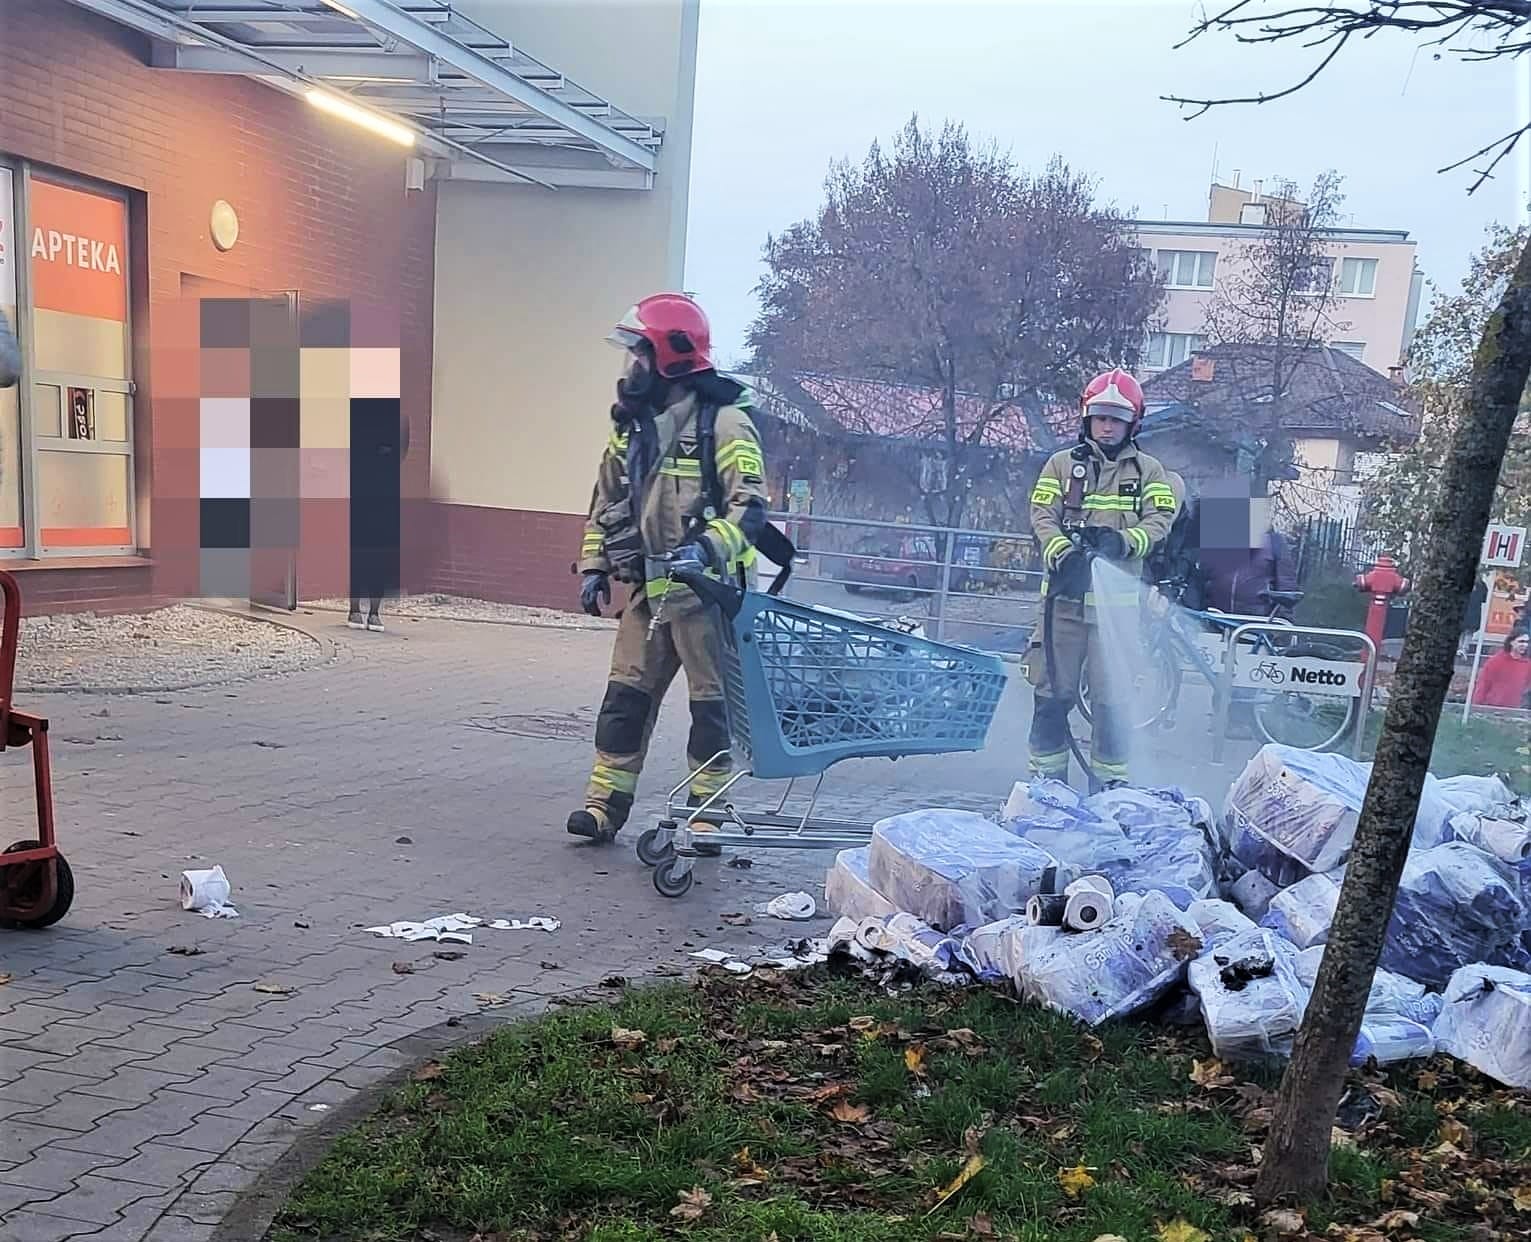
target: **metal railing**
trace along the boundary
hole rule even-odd
[[[1034,539],[1030,534],[791,513],[769,515],[798,545],[798,560],[785,594],[797,601],[894,621],[923,622],[928,637],[1008,653],[1023,653],[1040,615],[1042,573]],[[1026,554],[1027,567],[992,564],[995,551],[1008,546]],[[830,545],[864,543],[874,535],[885,535],[888,546],[876,550]],[[929,545],[900,556],[898,544],[911,540]],[[895,596],[916,607],[898,609]],[[990,584],[991,590],[971,589]]]

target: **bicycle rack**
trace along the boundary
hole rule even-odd
[[[1359,762],[1373,694],[1377,661],[1377,645],[1365,632],[1299,626],[1267,619],[1247,622],[1228,632],[1223,657],[1223,674],[1215,706],[1217,721],[1214,731],[1213,762],[1222,764],[1231,709],[1237,642],[1248,632],[1278,632],[1285,637],[1306,636],[1324,638],[1335,638],[1365,644],[1366,654],[1359,695],[1353,696],[1359,700],[1351,757]]]

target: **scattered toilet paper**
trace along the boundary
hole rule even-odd
[[[485,927],[495,930],[535,930],[552,933],[561,929],[561,922],[555,918],[537,916],[525,920],[513,919],[497,919],[487,922],[481,918],[462,912],[434,917],[421,922],[403,921],[365,928],[369,933],[385,938],[397,938],[410,942],[428,940],[450,943],[473,944],[472,929]]]
[[[236,909],[227,902],[232,888],[220,864],[208,869],[183,871],[180,880],[180,899],[183,909],[199,913],[210,918],[232,918],[239,917]]]
[[[817,909],[814,898],[808,893],[800,891],[784,894],[757,908],[757,912],[779,919],[789,921],[805,921],[813,918]]]

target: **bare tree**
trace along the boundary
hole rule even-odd
[[[1286,430],[1288,396],[1292,377],[1315,345],[1321,345],[1343,326],[1333,317],[1339,302],[1333,232],[1340,219],[1342,177],[1332,170],[1319,175],[1303,200],[1294,181],[1277,181],[1274,192],[1265,196],[1266,226],[1258,237],[1232,250],[1206,310],[1204,332],[1213,344],[1260,345],[1262,403],[1250,406],[1246,432],[1259,447],[1252,469],[1257,483],[1281,478],[1293,461],[1293,442]]]
[[[1241,97],[1215,98],[1162,97],[1171,102],[1196,108],[1186,119],[1194,119],[1213,107],[1235,104],[1263,104],[1295,94],[1317,79],[1354,37],[1368,38],[1383,30],[1432,36],[1423,45],[1443,48],[1469,62],[1519,56],[1531,50],[1531,0],[1359,0],[1341,4],[1293,3],[1289,0],[1235,0],[1197,22],[1179,48],[1210,32],[1229,33],[1240,43],[1258,44],[1294,41],[1323,51],[1316,66],[1300,80],[1280,90]],[[1439,172],[1445,173],[1477,163],[1469,194],[1478,189],[1531,130],[1531,126],[1520,126]]]
[[[1339,900],[1309,1004],[1277,1100],[1255,1192],[1261,1202],[1315,1197],[1325,1189],[1333,1122],[1393,909],[1444,699],[1452,674],[1461,618],[1472,586],[1502,464],[1531,370],[1531,247],[1524,246],[1485,329],[1474,358],[1465,416],[1457,424],[1434,505],[1424,524],[1430,533],[1401,655]]]
[[[997,148],[976,149],[963,128],[948,122],[937,134],[923,129],[914,118],[886,153],[875,143],[861,165],[840,164],[831,170],[821,211],[767,241],[760,313],[749,334],[756,367],[783,395],[827,412],[854,431],[912,439],[928,445],[935,462],[920,468],[918,484],[933,523],[960,525],[976,480],[994,468],[995,453],[1027,438],[1046,447],[1055,438],[1045,410],[1060,398],[1072,399],[1091,369],[1135,362],[1162,292],[1121,215],[1095,204],[1090,182],[1057,160],[1039,175],[1022,175]],[[887,386],[906,388],[913,395],[889,414]],[[861,380],[880,384],[876,410],[862,408],[870,396]]]
[[[1531,369],[1531,245],[1523,244],[1476,347],[1462,413],[1454,425],[1438,491],[1420,526],[1427,534],[1416,593],[1345,877],[1317,978],[1278,1097],[1255,1191],[1260,1203],[1318,1196],[1325,1190],[1333,1121],[1394,906],[1454,659],[1460,623],[1476,571],[1499,477]],[[1227,32],[1243,43],[1299,42],[1326,49],[1312,72],[1285,90],[1238,99],[1171,99],[1203,111],[1220,104],[1265,102],[1298,92],[1321,74],[1353,38],[1390,30],[1430,35],[1426,45],[1447,46],[1460,39],[1478,42],[1448,49],[1470,61],[1531,53],[1531,0],[1357,0],[1349,4],[1304,3],[1300,0],[1235,0],[1195,25],[1187,42],[1211,31]],[[1528,131],[1518,127],[1442,173],[1487,156],[1468,192],[1479,188]]]

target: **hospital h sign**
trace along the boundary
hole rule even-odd
[[[1527,528],[1492,524],[1487,529],[1483,553],[1483,565],[1505,568],[1518,568],[1524,558],[1527,539]]]

